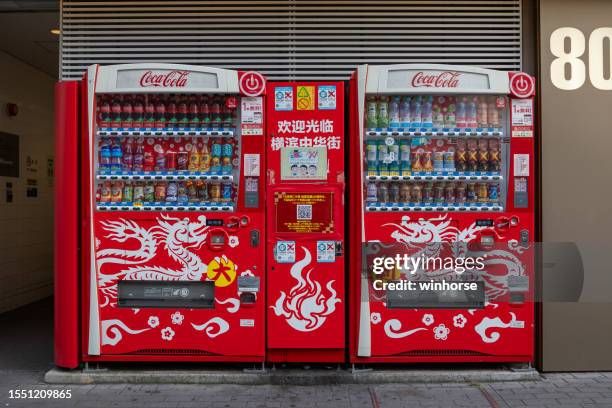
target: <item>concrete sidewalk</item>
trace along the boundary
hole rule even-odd
[[[612,407],[612,373],[546,374],[539,376],[533,372],[516,372],[485,367],[454,366],[452,370],[445,367],[421,369],[406,366],[360,372],[353,375],[350,371],[337,372],[333,369],[287,370],[255,374],[245,373],[239,368],[206,368],[208,384],[202,384],[202,367],[152,366],[141,367],[141,371],[148,373],[148,384],[125,383],[137,369],[113,366],[107,371],[91,371],[84,374],[54,370],[49,372],[64,376],[64,380],[75,378],[86,379],[101,375],[94,384],[49,384],[44,381],[45,373],[52,369],[52,300],[47,300],[0,316],[0,407],[42,407],[131,408],[136,407],[155,408],[168,407],[172,408],[217,407],[235,408],[272,407],[281,408],[322,407],[345,408],[368,407],[378,408],[411,407],[582,407]],[[195,384],[168,384],[174,371],[193,376]],[[259,378],[257,383],[226,384],[227,376]],[[13,398],[17,395],[31,395],[45,398]],[[384,383],[379,377],[387,375],[386,381],[401,381],[401,383]],[[298,380],[308,386],[287,384]]]

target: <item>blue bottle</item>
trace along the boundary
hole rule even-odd
[[[119,140],[115,139],[112,143],[111,150],[111,170],[116,171],[121,171],[123,162],[123,152],[121,144],[120,145]]]
[[[110,170],[111,166],[111,146],[110,141],[106,138],[104,138],[101,143],[100,150],[99,155],[100,153],[99,160],[99,169],[103,171]]]

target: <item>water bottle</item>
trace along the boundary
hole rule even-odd
[[[416,96],[412,98],[411,109],[411,127],[422,127],[422,100],[421,96]]]
[[[112,143],[111,150],[111,170],[116,171],[122,171],[123,154],[123,150],[119,142],[116,138]]]
[[[392,99],[389,105],[389,128],[398,128],[400,125],[400,115],[399,113],[400,99],[399,95],[392,98]]]
[[[411,125],[411,120],[410,109],[411,101],[409,96],[404,96],[401,100],[399,109],[400,123],[400,127],[405,128],[409,128]]]
[[[422,110],[422,116],[421,121],[423,127],[433,127],[433,114],[432,109],[433,101],[433,97],[431,95],[425,96],[423,102],[421,112]]]
[[[111,166],[111,147],[110,142],[107,138],[103,138],[101,144],[100,149],[99,166],[100,170],[109,170]]]

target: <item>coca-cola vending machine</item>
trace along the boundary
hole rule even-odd
[[[342,82],[317,82],[273,83],[268,84],[267,135],[267,300],[267,362],[341,362],[345,360],[345,309],[344,207],[344,87]]]
[[[263,361],[265,353],[264,183],[262,167],[265,161],[264,114],[265,79],[261,74],[195,66],[150,63],[89,67],[83,81],[61,82],[57,88],[57,145],[61,185],[57,192],[56,209],[62,241],[56,240],[56,365],[73,368],[81,362],[126,361]]]
[[[534,350],[534,280],[531,250],[534,234],[534,79],[525,73],[504,72],[465,66],[424,65],[394,65],[390,66],[359,66],[350,83],[351,149],[351,212],[350,303],[350,354],[352,362],[532,362]]]

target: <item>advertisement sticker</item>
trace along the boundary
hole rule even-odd
[[[244,154],[244,175],[248,177],[256,177],[260,176],[260,154]]]
[[[327,177],[327,148],[324,146],[318,146],[316,147],[285,147],[281,148],[281,180],[325,180]]]
[[[293,108],[293,87],[275,87],[274,93],[275,101],[275,111],[291,111]]]
[[[263,98],[259,97],[243,97],[241,100],[241,127],[243,135],[263,135]]]
[[[533,99],[512,99],[511,104],[511,115],[512,119],[511,128],[512,137],[533,137]]]
[[[317,241],[317,262],[335,262],[335,241]]]
[[[335,85],[322,85],[318,87],[318,109],[323,110],[336,110],[336,98],[337,94]]]
[[[529,176],[529,154],[514,154],[514,177],[525,177]]]
[[[295,247],[296,249],[295,241],[277,241],[274,253],[275,253],[275,258],[278,263],[295,263]]]

